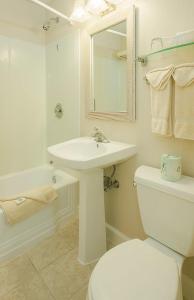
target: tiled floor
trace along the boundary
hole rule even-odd
[[[79,264],[77,259],[78,249],[78,220],[74,218],[65,225],[62,229],[58,229],[54,235],[48,238],[26,253],[10,261],[0,264],[0,300],[86,300],[87,288],[90,275],[93,269],[94,265],[83,266]],[[114,246],[109,243],[107,248],[111,248]]]
[[[72,220],[62,229],[58,229],[54,235],[48,238],[26,253],[10,261],[0,264],[0,299],[3,300],[85,300],[86,297],[88,281],[94,265],[83,266],[79,264],[77,260],[78,244],[78,224],[77,220]]]

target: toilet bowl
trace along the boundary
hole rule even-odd
[[[165,254],[164,254],[152,246],[145,242],[136,239],[124,243],[110,250],[101,258],[91,276],[88,291],[88,299],[91,300],[162,300],[182,300],[181,286],[181,282],[178,265],[174,259]]]
[[[137,187],[137,193],[142,222],[146,233],[150,238],[144,241],[136,239],[123,243],[115,247],[102,256],[94,269],[89,282],[88,293],[88,300],[183,300],[181,278],[182,265],[186,257],[194,257],[194,179],[189,177],[183,176],[181,180],[175,183],[164,181],[161,177],[160,170],[146,166],[142,166],[136,171],[135,180]]]

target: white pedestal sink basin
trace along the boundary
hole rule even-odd
[[[104,198],[103,175],[103,168],[120,162],[127,159],[136,154],[136,146],[112,141],[108,143],[97,143],[93,138],[87,137],[82,137],[49,147],[48,152],[55,157],[61,159],[63,166],[80,171],[80,195],[79,218],[79,261],[83,264],[87,264],[95,261],[106,252],[106,238],[105,221]]]

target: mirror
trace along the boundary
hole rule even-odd
[[[135,121],[135,14],[134,7],[124,12],[116,12],[111,16],[105,17],[101,23],[98,23],[88,30],[89,34],[90,42],[90,95],[88,116],[94,118],[109,119]]]
[[[127,35],[126,20],[113,26],[93,35],[92,38],[92,69],[93,103],[93,111],[106,113],[127,112],[127,49]]]

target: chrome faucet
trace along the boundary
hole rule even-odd
[[[96,127],[94,127],[94,134],[92,136],[97,143],[108,143],[110,142],[106,137],[103,132],[103,131]]]

